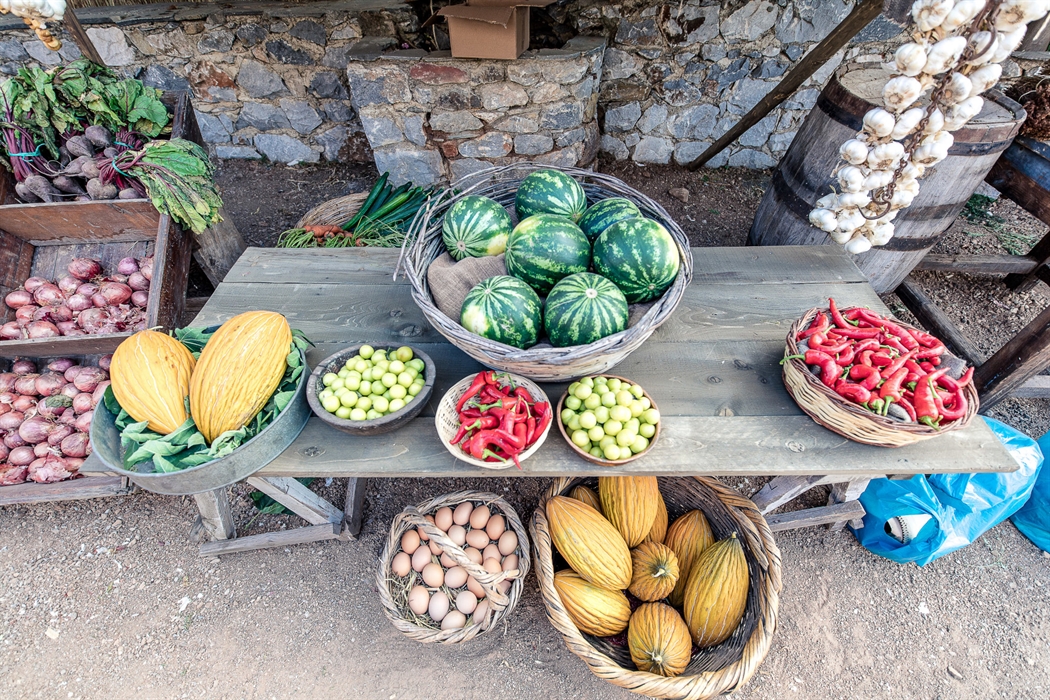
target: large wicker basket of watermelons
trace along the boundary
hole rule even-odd
[[[612,176],[579,169],[520,163],[472,173],[431,198],[411,224],[399,265],[411,282],[413,297],[430,323],[453,344],[484,365],[547,383],[607,372],[639,347],[670,315],[682,299],[692,276],[692,261],[687,236],[658,203]]]

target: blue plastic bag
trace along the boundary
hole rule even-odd
[[[1015,513],[1029,498],[1043,462],[1042,450],[1033,439],[993,419],[983,418],[1019,464],[1018,471],[1006,473],[918,475],[908,480],[874,479],[859,498],[866,511],[863,528],[853,530],[860,544],[874,553],[900,563],[915,562],[921,566],[969,544],[1000,522]],[[908,541],[904,543],[887,532],[887,524],[895,518],[908,515],[928,515],[930,520]]]
[[[1036,480],[1031,496],[1026,504],[1012,516],[1012,522],[1024,535],[1042,550],[1050,552],[1050,468],[1046,472],[1041,472]],[[1039,439],[1038,443],[1045,453],[1050,450],[1050,431]]]

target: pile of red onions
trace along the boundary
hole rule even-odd
[[[19,288],[7,294],[4,300],[8,308],[15,311],[15,320],[0,325],[0,341],[116,333],[146,329],[146,308],[153,266],[153,257],[134,258],[128,256],[119,262],[115,273],[105,277],[99,260],[76,258],[67,266],[68,275],[53,283],[39,277],[31,277]]]
[[[101,400],[108,385],[108,369],[111,356],[107,355],[99,359],[99,366],[81,365],[66,357],[53,360],[40,372],[34,362],[20,359],[14,362],[10,372],[0,374],[0,486],[24,483],[27,479],[41,483],[49,483],[75,477],[84,460],[90,453],[89,433],[94,409]]]

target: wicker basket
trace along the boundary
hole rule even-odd
[[[466,641],[495,627],[513,611],[524,589],[524,580],[530,567],[530,548],[526,530],[513,508],[503,499],[492,493],[473,491],[462,491],[441,496],[414,507],[407,507],[394,520],[387,540],[381,553],[376,579],[381,602],[386,616],[400,632],[419,642],[452,644]],[[403,533],[412,528],[421,528],[460,566],[464,568],[484,588],[489,605],[485,619],[471,623],[462,629],[440,630],[418,624],[407,607],[406,594],[399,594],[398,580],[390,574],[393,557],[400,549],[400,541]],[[468,500],[488,506],[495,513],[501,513],[505,518],[507,529],[515,532],[518,538],[519,569],[492,575],[468,558],[461,547],[454,544],[445,533],[425,519],[424,515],[431,515],[443,506],[453,506]],[[500,589],[500,584],[509,579],[511,588],[504,594]],[[411,576],[418,580],[418,575],[413,572]]]
[[[803,359],[791,359],[783,363],[783,379],[788,392],[804,412],[820,425],[846,438],[865,444],[884,447],[898,447],[916,443],[968,425],[978,411],[979,401],[976,389],[971,381],[964,389],[969,406],[965,416],[939,429],[920,423],[905,423],[871,413],[836,393],[810,372]],[[786,340],[785,357],[799,354],[796,339],[800,331],[808,327],[820,309],[812,308],[792,325]],[[895,323],[907,329],[922,330],[901,321],[894,319]]]
[[[536,574],[549,619],[562,636],[568,648],[588,665],[594,674],[618,686],[649,697],[697,700],[715,697],[738,689],[755,673],[768,651],[776,628],[781,586],[781,556],[766,521],[753,503],[733,490],[708,477],[682,478],[660,477],[658,481],[671,521],[694,508],[705,513],[717,540],[737,532],[744,546],[750,577],[747,605],[742,623],[729,639],[717,646],[695,652],[686,670],[681,676],[669,678],[637,670],[625,645],[617,646],[604,639],[581,633],[568,615],[554,586],[554,573],[566,566],[552,546],[545,504],[554,496],[567,494],[577,485],[595,486],[597,479],[560,478],[542,497],[530,526],[536,558]]]
[[[428,266],[445,251],[441,236],[443,216],[451,205],[468,195],[482,195],[492,198],[512,211],[517,186],[530,172],[551,167],[540,164],[521,163],[477,172],[461,179],[440,194],[433,196],[414,219],[406,237],[398,269],[404,270],[412,286],[412,296],[432,326],[452,343],[479,362],[489,367],[511,372],[543,382],[568,381],[582,376],[605,373],[637,349],[670,315],[681,300],[692,277],[692,260],[688,240],[684,232],[658,203],[612,176],[575,168],[560,169],[581,182],[590,202],[614,196],[627,198],[637,204],[644,214],[665,226],[678,245],[681,261],[679,274],[671,286],[636,323],[626,330],[586,345],[558,348],[545,344],[522,350],[475,335],[441,312],[434,303],[427,278]]]
[[[614,467],[620,466],[645,456],[655,445],[659,438],[661,430],[661,421],[656,424],[654,434],[645,450],[624,459],[610,461],[595,457],[572,442],[570,435],[567,428],[560,418],[568,392],[567,390],[560,398],[554,413],[554,419],[557,423],[561,434],[571,449],[584,460],[603,466]],[[659,409],[652,397],[643,389],[643,396],[649,399],[652,408]],[[616,378],[627,383],[635,383],[625,378],[615,375],[603,375],[607,378]]]
[[[307,226],[341,226],[352,218],[357,213],[368,196],[368,192],[351,194],[324,202],[307,212],[296,224],[296,228],[303,228]]]
[[[496,470],[506,469],[515,466],[512,460],[506,463],[490,462],[476,459],[465,453],[459,446],[449,443],[459,430],[460,423],[456,409],[456,404],[473,382],[475,375],[469,375],[452,386],[441,399],[435,414],[435,424],[440,439],[445,448],[458,459],[478,467]],[[525,378],[511,375],[511,379],[518,385],[525,387],[536,401],[550,401],[545,393],[539,386]],[[544,431],[529,448],[517,455],[519,463],[536,453],[545,440],[551,429],[551,423],[558,418],[556,414]]]

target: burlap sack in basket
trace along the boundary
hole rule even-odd
[[[443,253],[431,263],[427,270],[427,279],[433,294],[435,304],[449,318],[459,320],[464,299],[472,288],[482,281],[492,277],[507,274],[503,254],[496,256],[468,257],[456,262],[448,253]]]

